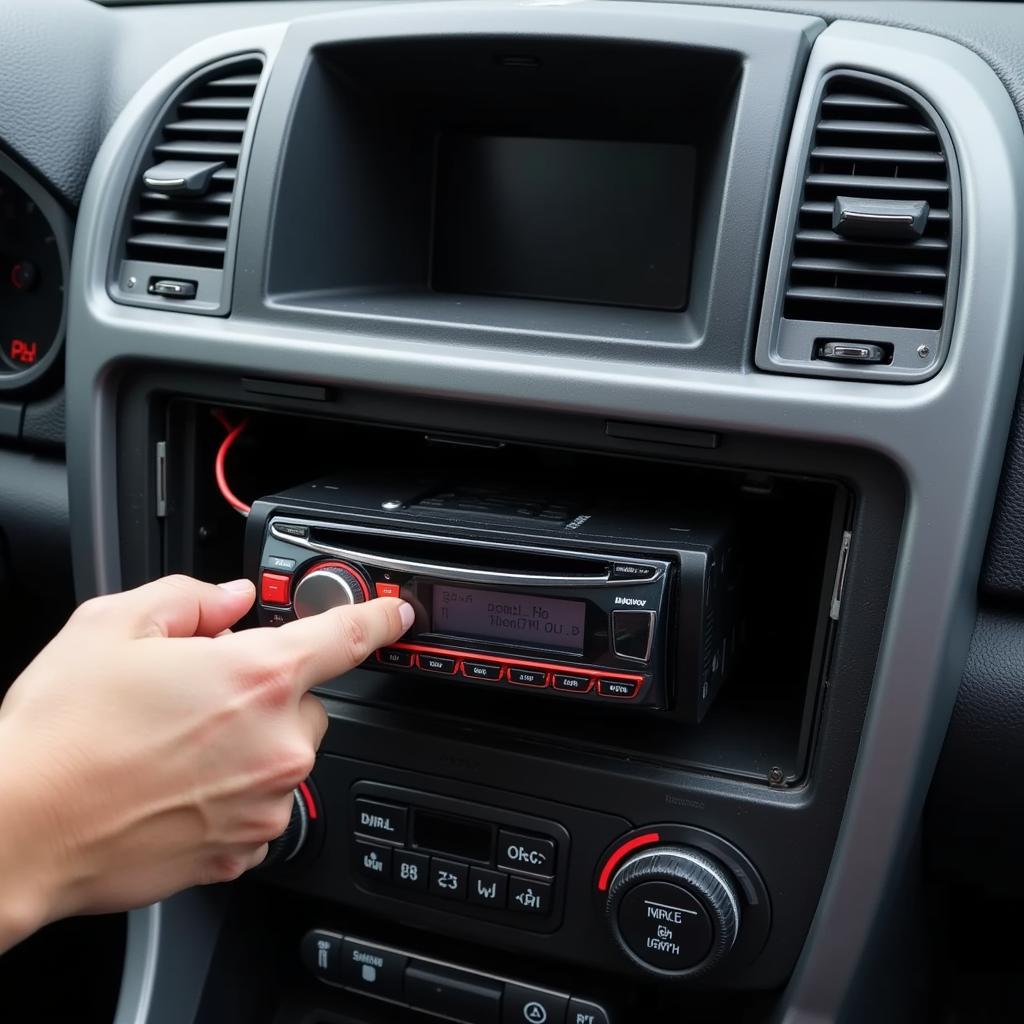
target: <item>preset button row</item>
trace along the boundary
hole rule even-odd
[[[376,658],[379,664],[394,669],[411,669],[442,676],[458,676],[485,682],[504,682],[516,686],[550,690],[568,694],[587,694],[616,699],[632,699],[640,693],[644,680],[642,676],[610,676],[595,672],[574,671],[570,668],[552,670],[505,661],[481,660],[460,656],[457,652],[433,653],[419,653],[400,647],[389,647],[377,651]]]
[[[434,896],[455,902],[467,902],[480,906],[530,915],[543,916],[550,913],[554,887],[550,882],[525,878],[445,857],[431,856],[414,850],[398,849],[384,843],[357,839],[353,846],[356,869],[366,878],[410,891],[426,892]]]

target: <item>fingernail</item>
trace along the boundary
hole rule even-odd
[[[415,612],[410,603],[402,602],[399,608],[399,613],[403,628],[403,632],[408,630],[413,624],[415,617]]]
[[[235,592],[240,593],[249,591],[253,588],[253,584],[247,579],[242,578],[217,584],[220,588],[230,592]]]

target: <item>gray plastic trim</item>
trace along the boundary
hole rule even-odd
[[[184,1024],[194,1020],[212,961],[223,918],[224,894],[213,889],[193,889],[158,904],[131,912],[128,916],[127,941],[120,996],[113,1024]]]
[[[228,318],[170,317],[160,311],[116,306],[107,295],[105,274],[128,165],[170,83],[199,64],[236,49],[262,48],[271,63],[281,44],[280,29],[245,32],[207,42],[181,56],[140,91],[104,142],[85,192],[72,268],[68,351],[69,479],[76,578],[80,596],[119,589],[120,577],[115,469],[117,380],[126,362],[157,361],[230,374],[502,404],[709,431],[741,431],[865,448],[889,458],[908,482],[905,530],[866,725],[836,852],[808,942],[782,1003],[785,1024],[837,1021],[915,826],[954,702],[976,613],[976,586],[1020,370],[1024,332],[1024,292],[1019,288],[1024,250],[1024,149],[1017,112],[992,69],[956,43],[918,32],[838,22],[819,35],[811,55],[809,83],[830,67],[852,67],[898,78],[928,97],[945,119],[961,162],[963,226],[960,296],[950,351],[941,375],[912,387],[699,368],[678,351],[675,363],[653,363],[629,347],[566,354],[538,349],[537,337],[511,333],[506,343],[457,344],[441,331],[412,336],[352,324],[328,328],[300,319],[269,322],[255,310]],[[550,6],[498,3],[398,4],[351,14],[361,20],[427,18],[437,32],[457,31],[466,17],[495,17],[505,27],[569,33],[652,31],[676,18],[729,27],[788,24],[811,35],[821,23],[788,15],[610,2]],[[154,1024],[171,1018],[138,998],[137,967],[157,977],[174,970],[173,953],[154,948],[155,931],[135,928],[130,937],[128,975],[117,1024]],[[326,40],[341,30],[347,14],[320,19],[317,29]],[[183,990],[196,981],[182,975]]]

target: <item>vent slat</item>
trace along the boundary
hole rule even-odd
[[[919,138],[935,137],[935,132],[925,125],[892,121],[848,120],[829,119],[820,121],[816,129],[820,132],[829,132],[847,134],[877,135],[883,139],[890,136],[921,137]]]
[[[233,196],[230,192],[210,192],[201,198],[187,201],[189,208],[210,206],[227,208],[231,205]],[[147,204],[168,205],[179,207],[184,207],[186,201],[179,196],[167,195],[148,191],[144,191],[139,198]]]
[[[846,146],[815,146],[810,153],[813,160],[837,160],[847,162],[877,162],[928,165],[944,165],[945,161],[943,155],[938,151],[888,149]]]
[[[827,324],[852,324],[937,330],[943,323],[953,225],[948,163],[936,127],[908,96],[877,83],[839,75],[830,80],[820,106],[792,247],[783,312],[785,318]],[[831,229],[833,211],[837,197],[928,202],[929,212],[922,236],[911,240],[888,237],[848,237]]]
[[[794,271],[819,273],[836,275],[845,274],[882,277],[916,279],[922,281],[944,282],[946,278],[945,268],[923,264],[903,263],[879,263],[840,257],[823,257],[799,256],[793,259],[791,266]]]
[[[219,95],[193,98],[184,102],[179,105],[179,113],[197,114],[201,116],[206,116],[211,113],[224,113],[235,116],[247,116],[252,104],[252,98],[243,96]]]
[[[864,305],[895,306],[934,310],[941,310],[944,303],[942,296],[909,292],[894,292],[879,290],[855,289],[839,289],[804,286],[794,286],[787,290],[787,298],[811,301]]]
[[[177,235],[172,233],[158,232],[143,232],[129,237],[128,242],[129,247],[134,246],[165,249],[185,253],[218,253],[222,255],[226,250],[226,241],[222,239],[211,238],[189,235]]]
[[[237,142],[197,140],[179,140],[160,143],[155,149],[157,156],[173,158],[212,158],[228,160],[237,160],[241,150],[241,144]]]
[[[823,98],[823,107],[827,109],[860,109],[880,111],[905,111],[910,112],[911,108],[905,103],[889,98],[864,94],[834,92]]]
[[[244,133],[246,125],[246,120],[237,120],[202,118],[191,118],[167,124],[164,128],[165,133],[176,136],[184,135],[203,136],[209,135],[230,136],[240,140]]]
[[[231,214],[238,177],[237,166],[253,106],[253,99],[262,71],[262,61],[248,56],[220,66],[216,72],[197,79],[175,99],[174,107],[161,127],[144,166],[151,166],[165,160],[218,161],[224,163],[192,193],[159,192],[138,181],[130,214],[130,230],[123,247],[127,258],[175,266],[223,269],[232,222]]]
[[[140,212],[133,217],[133,223],[138,225],[190,229],[200,229],[220,232],[226,237],[230,218],[225,214],[204,213],[178,209],[154,209]]]
[[[259,74],[239,74],[209,81],[205,84],[205,88],[213,91],[228,90],[239,90],[246,89],[255,91],[259,81]]]
[[[911,241],[892,242],[875,239],[852,239],[843,237],[830,230],[801,229],[796,232],[795,238],[798,243],[802,242],[860,249],[874,249],[883,248],[901,253],[944,251],[948,251],[948,243],[944,238],[927,236]]]
[[[809,186],[835,189],[840,194],[858,194],[855,190],[891,193],[894,198],[904,198],[922,193],[948,193],[949,189],[948,181],[917,178],[917,179],[906,178],[900,179],[866,175],[813,173],[806,178]]]

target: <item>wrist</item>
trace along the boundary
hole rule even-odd
[[[0,718],[0,820],[3,830],[3,840],[0,844],[0,954],[58,916],[59,894],[62,888],[55,839],[55,823],[46,802],[46,788],[26,754],[23,742],[13,735],[11,725]]]

